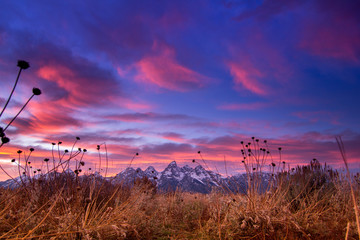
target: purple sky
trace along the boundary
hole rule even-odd
[[[199,150],[211,169],[217,168],[220,173],[225,173],[224,157],[230,174],[243,171],[240,141],[250,142],[253,135],[261,141],[267,139],[274,158],[278,161],[278,147],[282,147],[282,159],[292,166],[308,163],[313,157],[336,168],[344,166],[335,140],[336,135],[342,136],[352,169],[360,169],[360,18],[358,1],[334,1],[330,0],[306,1],[281,0],[271,1],[105,1],[2,1],[0,5],[0,103],[2,108],[12,88],[18,71],[17,60],[24,59],[32,66],[23,72],[10,106],[0,120],[0,125],[4,127],[28,98],[33,87],[41,88],[43,94],[33,99],[26,109],[6,132],[11,141],[0,149],[0,164],[16,177],[16,166],[9,161],[17,156],[17,149],[25,151],[31,147],[35,148],[32,159],[35,165],[40,167],[43,159],[51,156],[51,142],[63,141],[61,150],[71,147],[77,135],[82,139],[76,145],[90,150],[85,156],[86,166],[94,168],[99,161],[96,145],[106,143],[110,161],[109,172],[116,173],[127,167],[135,152],[140,153],[131,164],[144,168],[151,164],[160,171],[174,159],[181,165],[195,166],[191,159],[200,160]],[[1,172],[0,179],[8,178]]]

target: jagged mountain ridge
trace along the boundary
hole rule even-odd
[[[158,189],[165,191],[171,191],[178,189],[188,192],[192,192],[207,193],[211,192],[213,188],[219,188],[235,192],[246,193],[248,185],[247,183],[248,179],[246,174],[239,174],[234,176],[222,177],[221,175],[205,169],[200,165],[193,168],[188,165],[181,167],[180,168],[174,160],[161,172],[156,171],[154,167],[150,166],[144,171],[140,168],[135,169],[130,166],[115,176],[113,181],[118,183],[133,184],[137,178],[142,178],[146,177],[157,185]],[[264,173],[258,176],[261,181],[260,191],[264,191],[268,185],[270,178],[270,174]]]
[[[154,167],[150,166],[144,171],[139,168],[135,169],[131,167],[126,168],[126,169],[118,174],[114,177],[113,181],[119,183],[131,184],[138,178],[142,178],[146,177],[157,185],[158,189],[166,191],[170,191],[174,190],[178,188],[184,191],[193,192],[199,192],[206,193],[210,192],[212,187],[220,186],[218,185],[222,180],[220,175],[206,170],[200,165],[193,168],[187,165],[180,168],[174,160],[161,172],[156,171]]]
[[[239,174],[234,176],[222,177],[221,175],[205,169],[200,165],[193,168],[188,165],[181,167],[180,168],[174,160],[163,171],[159,172],[152,166],[150,166],[144,171],[140,168],[135,168],[129,167],[119,173],[114,177],[103,178],[99,173],[95,174],[98,178],[102,178],[107,180],[111,180],[114,184],[119,183],[130,186],[138,179],[146,178],[155,183],[158,189],[162,191],[173,191],[177,189],[188,192],[209,193],[215,188],[225,189],[234,192],[238,192],[245,193],[248,186],[247,182],[248,178],[246,174]],[[5,188],[9,187],[12,188],[17,186],[16,181],[20,184],[20,179],[19,177],[14,180],[12,179],[0,182],[0,186]],[[262,186],[260,191],[264,190],[268,184],[271,175],[263,172],[260,177]],[[73,175],[76,175],[71,171]]]

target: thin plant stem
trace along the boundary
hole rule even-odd
[[[20,110],[8,124],[4,129],[3,131],[4,133],[7,129],[19,115],[25,108],[30,101],[35,95],[34,93],[27,101],[24,105]]]
[[[11,98],[14,92],[18,82],[22,69],[21,67],[20,69],[17,76],[14,86],[5,105],[0,114],[0,118],[1,117],[7,106],[10,101]]]

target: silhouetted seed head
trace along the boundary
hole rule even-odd
[[[239,143],[244,144],[244,142],[242,141]]]
[[[315,158],[313,159],[314,163],[317,159]]]
[[[253,168],[253,171],[257,170],[255,169],[257,168]]]
[[[246,148],[248,148],[248,145],[245,145]]]
[[[29,160],[28,164],[30,165],[31,163]]]
[[[83,152],[87,152],[87,149],[83,149]]]
[[[251,149],[248,149],[248,152],[251,152]]]
[[[198,151],[198,154],[202,153],[200,152],[202,151]]]
[[[20,154],[23,152],[20,150],[18,150],[17,153]]]
[[[79,149],[77,150],[81,152],[83,150],[81,148],[77,148]]]
[[[250,157],[251,155],[249,152],[248,156]]]
[[[100,145],[97,145],[97,150],[100,150]]]
[[[1,140],[3,144],[5,144],[11,141],[10,140],[8,137],[4,136],[2,138],[1,136]]]
[[[61,140],[60,142],[59,140],[58,145],[62,144]]]
[[[259,142],[259,139],[256,139],[256,142]]]
[[[271,152],[267,151],[266,153],[269,154]]]
[[[66,149],[65,148],[64,152],[67,153],[70,151]]]
[[[29,63],[23,60],[18,60],[17,66],[20,67],[20,68],[25,70],[26,69],[30,67]]]
[[[29,151],[32,152],[34,151],[34,148],[30,148]]]
[[[85,162],[81,161],[80,164],[82,166],[86,165],[85,164]]]
[[[38,172],[42,171],[40,170],[42,169],[37,169]]]
[[[283,149],[280,147],[277,149],[280,151]]]
[[[47,162],[49,161],[49,158],[45,158],[44,161]]]
[[[195,163],[195,159],[193,159],[192,162]]]
[[[295,169],[296,168],[291,168],[291,171],[294,171]]]
[[[271,164],[274,168],[276,165],[275,163],[271,163]]]
[[[246,156],[244,156],[244,159],[246,159]]]
[[[253,141],[255,138],[256,137],[252,137]]]
[[[82,169],[79,169],[79,172],[82,172]]]
[[[80,173],[78,172],[80,171],[76,170],[73,172],[78,175]]]
[[[91,171],[91,168],[89,168],[89,171]]]
[[[80,140],[80,137],[76,137],[77,140]]]
[[[15,159],[12,159],[11,162],[15,162]]]
[[[56,145],[56,143],[52,143],[52,145]]]
[[[243,161],[242,159],[242,163],[245,163],[244,159]]]
[[[138,154],[140,153],[136,153],[136,156],[140,155]]]
[[[24,175],[27,173],[23,172],[21,173]]]
[[[154,171],[151,172],[154,173]]]
[[[267,143],[267,140],[264,140],[264,143]]]
[[[264,148],[260,148],[260,151],[264,150],[262,149]]]
[[[33,171],[35,175],[37,172],[37,171]]]
[[[33,92],[34,95],[41,95],[41,90],[38,88],[33,88],[32,92]]]
[[[284,161],[281,163],[286,164],[286,162]]]
[[[248,142],[249,147],[251,144],[251,142]]]

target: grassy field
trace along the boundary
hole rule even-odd
[[[214,191],[210,194],[194,194],[178,191],[167,193],[158,193],[153,183],[146,179],[138,180],[132,188],[116,185],[90,174],[81,178],[65,173],[44,175],[36,180],[24,181],[15,189],[0,189],[0,239],[359,239],[356,220],[349,181],[346,176],[321,165],[315,160],[307,166],[297,167],[290,172],[282,171],[274,174],[274,181],[268,191],[260,194],[256,189],[257,184],[251,182],[247,194],[235,194],[222,189]],[[351,176],[354,195],[359,197],[359,175]]]

